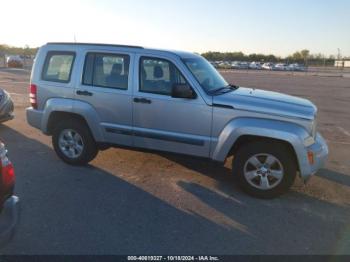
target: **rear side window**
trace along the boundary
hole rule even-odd
[[[75,53],[73,52],[67,52],[51,51],[53,52],[48,52],[45,61],[42,73],[42,79],[48,81],[66,83],[70,82],[71,74],[74,61],[75,57]]]
[[[128,87],[129,66],[130,62],[130,57],[127,55],[114,54],[92,53],[88,53],[86,56],[84,68],[83,79],[83,84],[86,85],[118,89],[127,89]]]

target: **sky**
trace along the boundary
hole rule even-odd
[[[342,56],[350,56],[350,0],[344,0],[113,0],[12,0],[0,0],[0,44],[37,47],[49,42],[56,41],[107,43],[139,45],[149,47],[184,50],[201,53],[209,51],[256,53],[273,54],[281,56],[285,56],[302,49],[308,49],[313,53],[322,53],[326,55],[337,55],[339,47]]]

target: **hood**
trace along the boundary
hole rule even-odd
[[[317,112],[316,106],[308,100],[280,93],[250,88],[241,87],[235,91],[213,97],[213,103],[215,104],[232,106],[234,109],[241,110],[251,111],[260,113],[277,115],[281,116],[302,118],[311,120],[314,119]]]

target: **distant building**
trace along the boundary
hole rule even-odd
[[[348,67],[349,69],[350,65],[350,60],[335,60],[335,62],[334,66],[337,67]]]

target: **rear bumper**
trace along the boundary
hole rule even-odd
[[[26,109],[26,116],[28,124],[31,125],[31,126],[41,130],[41,124],[43,113],[42,111],[36,110],[31,107],[27,108]]]
[[[328,157],[329,151],[328,147],[323,137],[318,133],[316,137],[315,143],[306,149],[306,156],[305,156],[307,159],[307,152],[312,152],[314,157],[314,163],[312,164],[308,163],[307,166],[302,167],[302,170],[301,175],[303,179],[307,181],[311,176],[316,174],[319,169],[323,168],[326,162]]]
[[[3,208],[0,214],[0,247],[6,244],[10,240],[13,235],[16,226],[19,220],[19,210],[20,212],[19,203],[19,198],[15,196],[12,196],[6,200],[3,206]]]

